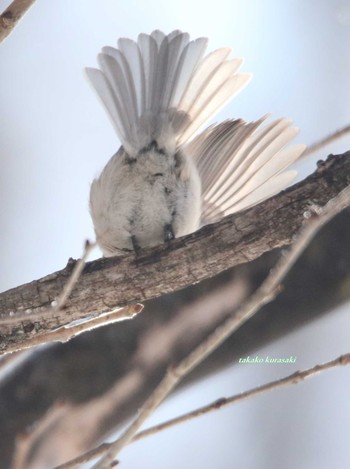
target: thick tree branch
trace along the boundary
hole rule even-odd
[[[13,30],[19,21],[22,17],[34,3],[36,0],[14,0],[11,4],[0,16],[0,42],[2,42]]]
[[[132,359],[132,366],[124,368],[125,372],[107,393],[81,406],[67,409],[50,429],[50,431],[39,437],[40,444],[36,443],[34,433],[31,448],[36,448],[35,454],[31,451],[33,468],[42,461],[44,448],[57,462],[74,456],[84,445],[87,449],[96,438],[96,428],[103,426],[103,421],[109,420],[111,413],[121,415],[124,406],[132,394],[137,393],[141,385],[144,386],[143,372],[150,377],[154,372],[155,362],[162,363],[168,363],[176,360],[179,345],[185,338],[186,332],[178,327],[189,317],[193,325],[187,324],[188,336],[193,339],[196,335],[195,318],[199,314],[205,322],[201,324],[202,330],[209,319],[222,317],[223,310],[232,311],[232,300],[236,303],[237,297],[233,282],[225,287],[229,296],[223,303],[217,300],[222,297],[222,291],[215,297],[215,301],[210,301],[206,298],[201,298],[194,308],[191,305],[187,311],[182,311],[171,321],[166,320],[161,326],[156,327],[153,334],[149,332],[139,339],[139,349]],[[210,339],[204,341],[204,345],[197,347],[197,352],[192,354],[168,375],[170,381],[166,380],[172,386],[174,381],[186,371],[232,330],[249,317],[256,310],[258,303],[264,302],[276,293],[276,287],[301,250],[322,224],[349,203],[350,186],[341,196],[327,204],[325,208],[320,210],[321,215],[310,219],[307,223],[308,228],[304,228],[302,237],[296,240],[290,253],[282,256],[278,266],[272,270],[268,278],[247,302],[237,301],[242,306],[223,324],[221,320],[220,325]],[[65,435],[69,434],[69,446],[66,440],[59,439],[63,427]],[[76,428],[81,426],[80,421],[84,421],[84,432],[77,435]],[[161,386],[161,397],[168,387]],[[148,412],[151,408],[146,405],[143,410]],[[31,467],[28,460],[24,467]],[[46,417],[41,421],[44,425]],[[150,402],[156,402],[153,398]]]
[[[342,155],[330,156],[326,162],[319,163],[319,167],[311,176],[275,197],[245,211],[227,217],[214,225],[205,226],[197,232],[186,237],[177,239],[169,246],[164,245],[144,251],[136,259],[133,253],[122,257],[103,259],[87,263],[78,284],[73,291],[64,308],[54,314],[50,306],[59,296],[72,270],[71,262],[62,270],[49,275],[41,279],[10,290],[0,295],[0,351],[5,351],[15,343],[20,344],[36,335],[40,335],[64,325],[71,321],[109,311],[117,307],[136,302],[142,302],[183,288],[187,286],[213,276],[232,267],[255,259],[267,251],[290,244],[303,223],[303,215],[311,204],[324,205],[350,183],[350,151]]]
[[[214,290],[223,297],[222,286],[227,292],[233,277],[237,280],[236,289],[228,291],[240,305],[244,296],[255,290],[275,263],[279,253],[275,250],[250,263],[236,267],[217,276],[178,292],[147,302],[143,313],[131,321],[125,321],[84,334],[65,344],[56,344],[22,355],[11,363],[12,372],[0,382],[0,433],[2,437],[0,443],[0,468],[9,469],[14,449],[14,440],[35,422],[42,421],[56,402],[72,402],[74,414],[78,403],[87,403],[91,399],[103,397],[118,381],[122,382],[135,369],[141,374],[141,383],[136,392],[125,395],[115,410],[108,409],[108,419],[96,428],[95,438],[91,439],[86,449],[96,446],[104,437],[139,408],[171,363],[177,362],[202,340],[219,321],[212,319],[212,307],[205,300],[208,293]],[[225,367],[234,367],[240,357],[250,355],[278,338],[326,314],[330,320],[335,313],[332,308],[350,298],[350,238],[346,235],[350,230],[350,211],[346,210],[320,232],[284,282],[284,288],[277,300],[266,307],[231,337],[186,379],[187,385]],[[145,337],[151,343],[154,362],[149,362],[145,367]],[[171,325],[177,330],[178,340],[159,340]],[[55,448],[67,447],[67,426],[64,441],[54,440]],[[204,301],[195,315],[193,310],[194,300],[199,298]]]
[[[176,366],[169,368],[165,376],[146,401],[142,409],[121,435],[111,446],[103,457],[92,467],[98,469],[107,469],[111,467],[115,458],[126,445],[131,442],[142,425],[146,420],[175,387],[181,379],[199,364],[236,330],[252,317],[266,304],[273,300],[280,291],[280,284],[311,240],[324,224],[350,205],[350,185],[335,198],[331,200],[322,208],[315,207],[304,215],[308,220],[288,252],[280,258],[276,265],[258,289],[234,313],[185,358]]]

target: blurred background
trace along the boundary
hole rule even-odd
[[[119,143],[106,115],[84,77],[83,67],[96,65],[96,55],[103,45],[115,45],[118,36],[136,38],[139,33],[161,28],[165,33],[177,28],[189,32],[192,37],[208,36],[210,50],[225,46],[231,47],[233,56],[246,58],[241,70],[252,72],[254,77],[249,86],[223,110],[216,120],[235,117],[254,120],[271,111],[273,118],[284,116],[291,118],[300,129],[297,141],[309,144],[350,123],[350,0],[221,0],[210,2],[181,0],[164,2],[157,0],[52,0],[48,2],[39,0],[0,48],[0,291],[28,282],[64,267],[69,257],[80,257],[85,238],[95,239],[88,209],[89,185],[118,147]],[[348,467],[350,456],[347,431],[350,419],[349,370],[340,369],[323,374],[305,383],[268,394],[220,411],[131,446],[123,452],[121,467],[152,469],[199,466],[203,468],[311,468]],[[258,356],[297,357],[296,363],[288,365],[256,364],[240,364],[172,397],[162,406],[149,423],[155,423],[223,396],[229,395],[327,360],[349,351],[349,305],[345,305],[328,318],[317,321],[258,351]],[[350,137],[345,137],[299,164],[300,179],[314,170],[316,161],[330,153],[341,153],[350,149]],[[0,0],[0,10],[4,10],[10,2]]]

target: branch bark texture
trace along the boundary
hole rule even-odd
[[[19,21],[29,8],[34,4],[35,0],[14,0],[10,5],[0,16],[0,42],[2,42],[13,30]]]
[[[63,309],[53,314],[50,304],[57,299],[71,273],[74,261],[69,262],[66,268],[38,280],[7,291],[0,295],[0,351],[4,351],[15,343],[22,343],[35,335],[39,335],[68,323],[73,320],[96,315],[130,303],[143,302],[180,289],[215,275],[234,266],[254,260],[265,252],[290,244],[300,228],[304,218],[304,212],[309,209],[310,204],[324,205],[350,184],[350,151],[342,155],[330,156],[326,162],[320,162],[316,171],[309,177],[278,195],[250,209],[227,217],[214,225],[209,225],[186,237],[174,240],[170,245],[164,245],[144,251],[136,259],[133,253],[122,257],[107,258],[87,263],[80,279]]]
[[[144,312],[131,321],[124,321],[83,334],[65,344],[55,344],[22,354],[10,364],[12,369],[0,382],[0,468],[8,469],[11,465],[15,442],[18,435],[27,432],[35,422],[43,421],[57,402],[70,402],[76,405],[80,403],[88,404],[89,400],[102,397],[119,381],[123,382],[129,374],[136,370],[141,374],[141,383],[136,392],[127,394],[115,411],[108,407],[109,418],[96,427],[96,437],[88,446],[93,447],[113,429],[140,408],[152,389],[156,386],[170,364],[177,363],[195,347],[219,321],[213,317],[212,308],[204,296],[216,292],[223,298],[223,289],[240,304],[244,297],[258,287],[278,258],[278,250],[274,250],[247,264],[242,265],[181,291],[146,302]],[[325,314],[330,317],[336,313],[331,309],[350,298],[350,223],[350,212],[346,210],[320,232],[286,279],[283,290],[277,300],[267,306],[232,336],[211,356],[206,359],[186,380],[187,385],[227,366],[233,367],[240,357],[251,355],[264,346],[305,324]],[[165,332],[172,326],[173,331],[177,331],[178,340],[164,340]],[[193,301],[204,300],[198,311],[193,309]],[[230,284],[236,278],[237,284],[235,289],[229,288]],[[151,343],[152,349],[144,347]],[[59,444],[56,438],[55,447]]]

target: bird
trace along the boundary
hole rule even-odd
[[[117,47],[104,46],[98,57],[99,68],[85,68],[87,77],[102,103],[114,127],[121,146],[108,162],[99,176],[92,181],[90,192],[90,210],[97,242],[105,257],[121,255],[133,250],[137,255],[141,249],[162,244],[195,231],[204,225],[213,223],[225,216],[257,204],[286,188],[296,176],[296,171],[289,168],[305,151],[305,144],[289,144],[299,131],[289,119],[283,118],[268,121],[268,114],[250,123],[238,117],[204,127],[221,109],[249,83],[252,74],[239,72],[243,59],[230,57],[231,48],[221,48],[206,54],[208,39],[202,37],[191,40],[189,34],[176,29],[169,34],[156,30],[150,34],[140,33],[136,41],[126,38],[118,38]]]

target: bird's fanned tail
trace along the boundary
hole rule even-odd
[[[174,151],[179,146],[191,140],[199,129],[249,82],[251,75],[237,73],[242,61],[241,59],[227,60],[230,48],[219,49],[205,56],[207,38],[201,38],[191,41],[188,34],[175,30],[167,36],[158,30],[149,35],[140,33],[137,42],[127,39],[119,39],[118,48],[104,47],[99,55],[100,69],[88,68],[86,70],[89,79],[103,103],[110,117],[123,146],[129,154],[135,155],[152,140],[156,140],[159,147],[163,148],[168,152]]]
[[[211,223],[227,215],[254,205],[274,195],[289,185],[296,175],[296,171],[289,169],[304,151],[305,145],[288,146],[298,131],[289,120],[283,118],[265,123],[267,116],[249,124],[242,120],[229,120],[210,127],[199,134],[201,127],[247,84],[252,75],[237,73],[243,60],[228,58],[231,49],[221,48],[206,55],[207,39],[201,38],[191,41],[189,35],[177,30],[167,35],[157,30],[149,34],[139,34],[137,41],[123,38],[118,40],[118,48],[104,47],[98,57],[100,69],[87,68],[87,74],[110,117],[123,147],[107,166],[98,180],[93,183],[91,191],[91,209],[96,231],[104,233],[104,244],[110,246],[109,255],[119,248],[130,248],[130,239],[135,239],[135,232],[142,247],[161,242],[165,226],[174,226],[176,237],[197,229],[200,212],[202,224]],[[167,215],[161,219],[157,218],[162,211]],[[145,194],[151,194],[147,200]]]

